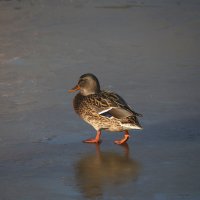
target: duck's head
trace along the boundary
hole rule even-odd
[[[95,75],[94,75],[90,73],[86,73],[88,74],[83,74],[79,79],[78,83],[75,87],[68,91],[70,92],[74,92],[78,90],[80,90],[80,93],[84,96],[91,95],[89,94],[94,94],[100,92],[100,85],[98,80]]]

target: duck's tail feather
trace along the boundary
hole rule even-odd
[[[139,113],[136,113],[135,111],[135,115],[139,117],[143,117],[143,115]]]
[[[143,129],[138,120],[136,116],[131,116],[126,118],[125,118],[121,120],[121,122],[124,128],[125,127],[126,127],[130,129]]]

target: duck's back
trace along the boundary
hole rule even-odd
[[[92,110],[98,114],[109,113],[110,115],[119,119],[122,119],[131,116],[140,116],[142,115],[137,113],[132,109],[131,109],[122,97],[121,97],[117,94],[113,92],[107,91],[102,91],[100,92],[95,94],[91,94],[87,96],[84,96],[79,93],[75,96],[73,103],[75,112],[80,115],[83,112],[87,112],[87,110]]]

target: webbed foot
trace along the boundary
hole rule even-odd
[[[96,137],[94,138],[90,138],[83,141],[85,143],[100,143],[101,142],[100,138],[101,134],[101,131],[97,131]]]
[[[119,144],[119,145],[123,144],[127,142],[130,136],[128,131],[125,131],[124,138],[120,140],[115,140],[114,142],[115,144]]]

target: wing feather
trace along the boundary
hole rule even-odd
[[[98,113],[106,116],[106,112],[107,113],[112,116],[120,119],[131,116],[141,116],[141,115],[132,110],[125,101],[124,99],[117,94],[112,92],[102,91],[102,92],[97,94],[93,94],[93,96],[94,98],[87,97],[91,100],[90,103],[93,108]]]

